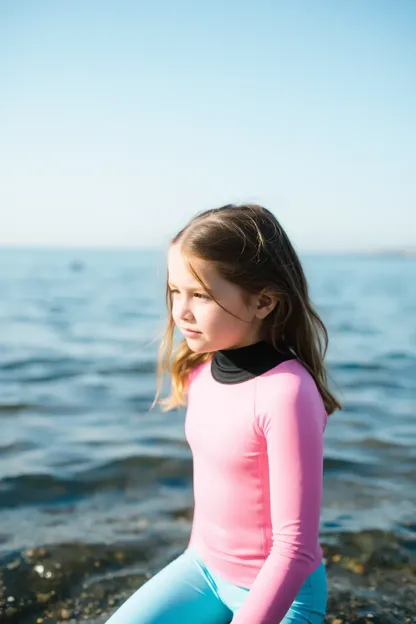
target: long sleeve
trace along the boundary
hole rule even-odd
[[[257,427],[265,442],[264,461],[268,464],[270,491],[270,510],[272,525],[272,548],[263,566],[258,574],[242,607],[233,620],[233,624],[278,624],[283,619],[308,575],[316,568],[316,550],[318,542],[323,474],[323,441],[326,415],[320,395],[312,378],[307,375],[300,378],[289,373],[279,374],[277,398],[274,405],[270,405],[270,397],[257,397]]]

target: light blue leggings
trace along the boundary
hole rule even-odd
[[[250,589],[236,586],[209,570],[192,546],[164,568],[137,590],[109,619],[106,624],[229,624],[232,620],[233,616],[241,607]],[[326,571],[323,561],[306,580],[283,620],[281,624],[322,624],[326,613],[327,591]]]

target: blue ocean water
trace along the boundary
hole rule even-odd
[[[113,542],[145,531],[184,536],[189,530],[189,510],[192,505],[192,465],[183,430],[184,412],[161,414],[158,410],[148,411],[154,395],[157,341],[165,322],[164,298],[165,260],[162,251],[0,250],[0,553],[73,540]],[[313,300],[329,330],[330,344],[327,360],[332,382],[346,409],[330,417],[326,435],[322,532],[383,528],[394,532],[415,519],[416,503],[416,259],[397,256],[332,256],[302,257]]]

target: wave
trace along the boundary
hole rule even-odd
[[[166,449],[163,456],[135,456],[107,462],[97,467],[79,472],[76,477],[67,478],[45,473],[29,474],[5,478],[0,483],[0,508],[9,508],[32,505],[54,504],[66,502],[71,502],[98,492],[120,491],[129,487],[145,488],[150,485],[164,485],[170,487],[190,487],[192,476],[192,466],[190,457],[185,450],[181,458],[166,457]]]

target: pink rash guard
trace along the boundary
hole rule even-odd
[[[278,624],[286,614],[304,582],[322,561],[322,551],[319,542],[319,531],[323,473],[323,441],[327,418],[323,402],[312,376],[297,360],[293,359],[279,364],[259,375],[237,384],[221,384],[213,378],[210,361],[192,370],[189,380],[185,433],[193,455],[194,485],[194,517],[189,545],[193,545],[206,563],[214,572],[236,585],[251,589],[246,600],[233,619],[233,624]]]

